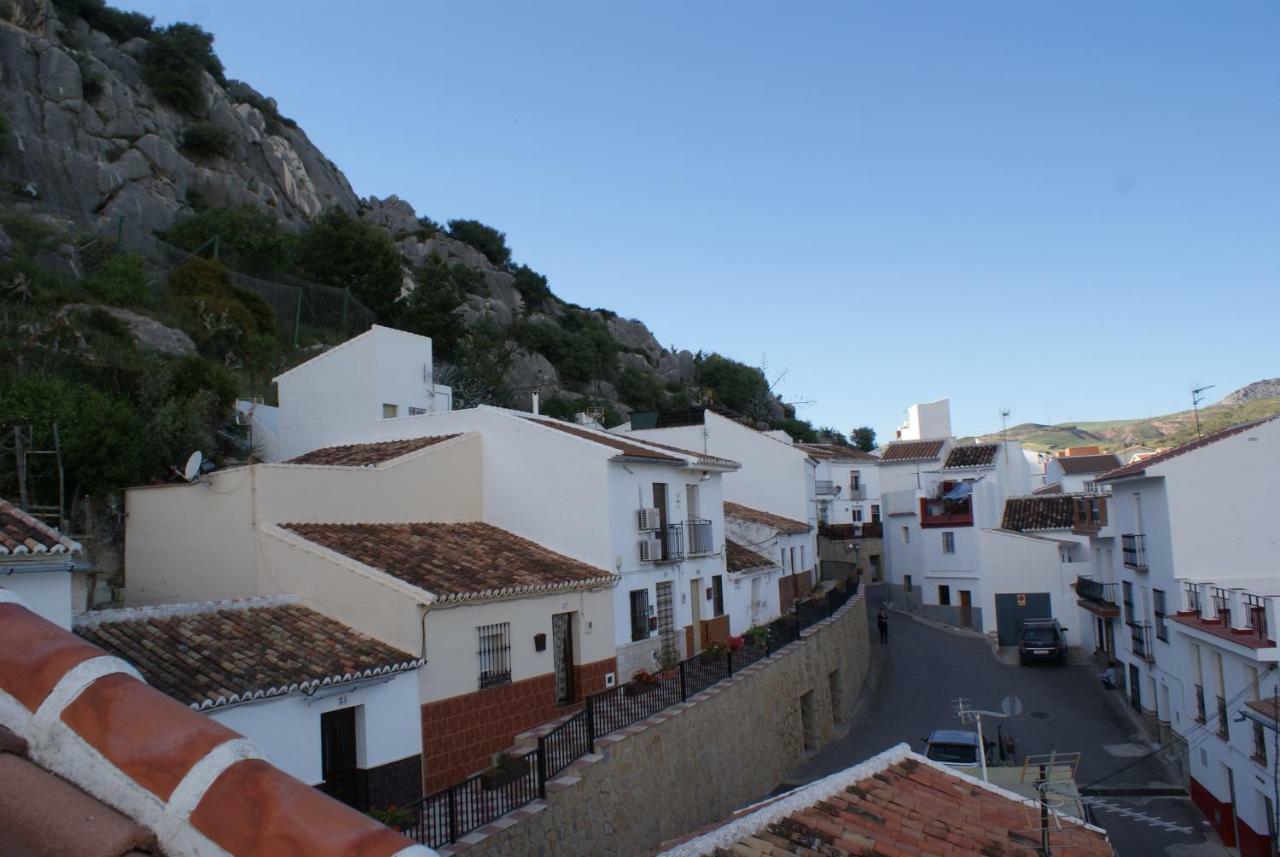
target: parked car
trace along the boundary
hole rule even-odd
[[[1047,618],[1025,620],[1022,624],[1019,635],[1019,663],[1025,665],[1034,660],[1051,660],[1059,664],[1065,664],[1067,655],[1066,628],[1062,627],[1056,619]]]
[[[925,741],[927,758],[961,770],[976,768],[980,765],[979,748],[979,741],[977,733],[963,730],[942,729],[933,731]]]

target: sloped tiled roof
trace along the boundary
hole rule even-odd
[[[939,456],[946,442],[945,438],[940,440],[898,441],[888,444],[883,450],[879,460],[883,463],[893,463],[936,460]]]
[[[43,777],[21,764],[22,746],[8,739],[0,757],[9,768],[0,772],[0,853],[14,851],[11,824],[36,824],[47,837],[31,855],[137,856],[137,851],[124,850],[140,831],[108,812],[102,803],[149,831],[166,857],[195,857],[216,851],[245,857],[298,853],[321,857],[359,854],[365,857],[430,857],[433,852],[272,766],[248,739],[138,680],[127,663],[33,613],[0,588],[0,726],[31,747],[41,747],[37,766],[57,777]],[[82,809],[92,813],[88,841],[78,841],[85,827],[69,816]],[[92,798],[86,803],[57,786],[64,780]],[[70,684],[80,689],[78,694],[54,691],[79,666]],[[149,849],[151,840],[143,833],[137,845]],[[114,853],[103,847],[109,840],[121,849]],[[67,848],[63,837],[77,837]]]
[[[614,449],[626,456],[663,462],[684,464],[684,460],[626,440],[616,435],[592,430],[557,420],[526,417],[530,422]],[[691,455],[695,453],[685,453]]]
[[[555,552],[505,530],[482,522],[458,523],[354,524],[290,523],[280,525],[307,540],[390,575],[437,596],[442,602],[562,589],[579,589],[615,583],[617,575]]]
[[[740,468],[740,464],[736,461],[665,444],[656,442],[646,438],[641,441],[647,446],[654,447],[694,458],[697,463],[717,467]]]
[[[424,437],[401,440],[336,446],[321,448],[285,461],[286,464],[296,464],[359,467],[368,467],[387,462],[432,445],[457,437],[457,433],[448,435]]]
[[[1247,431],[1276,419],[1276,415],[1226,428],[1180,446],[1137,460],[1101,475],[1094,481],[1103,481],[1135,475],[1143,472],[1150,467],[1179,456],[1210,445],[1224,439]]]
[[[724,516],[736,518],[760,525],[775,528],[779,533],[790,535],[805,533],[811,531],[812,527],[806,523],[729,501],[724,501]]]
[[[1033,490],[1031,494],[1039,496],[1044,495],[1060,494],[1064,491],[1061,482],[1054,482],[1039,487]]]
[[[1039,844],[1038,808],[1020,796],[925,759],[902,744],[863,763],[786,794],[771,798],[744,810],[731,819],[661,851],[658,857],[812,857],[859,857],[870,854],[909,857],[946,854],[958,857],[987,857],[1035,852]],[[1054,851],[1076,857],[1115,857],[1104,831],[1055,812],[1056,818],[1052,832]]]
[[[149,684],[192,708],[204,709],[410,669],[422,664],[417,657],[376,640],[297,603],[293,597],[101,611],[79,615],[75,631],[79,636],[134,664]]]
[[[839,460],[846,460],[875,462],[879,460],[876,456],[853,447],[831,444],[809,443],[797,443],[796,446],[816,458]]]
[[[1105,454],[1070,456],[1062,456],[1055,458],[1064,474],[1073,475],[1105,472],[1120,466],[1120,459],[1113,453],[1103,453]]]
[[[985,467],[994,464],[996,455],[999,449],[998,444],[978,444],[980,445],[960,446],[951,448],[943,468]]]
[[[1030,496],[1010,497],[1006,499],[1001,527],[1008,530],[1020,531],[1071,529],[1074,521],[1075,496],[1066,494],[1047,494]]]
[[[0,555],[19,556],[42,554],[68,554],[81,552],[81,545],[40,521],[9,502],[0,499]]]
[[[772,567],[778,565],[775,561],[731,539],[726,539],[726,560],[728,572],[739,572]]]

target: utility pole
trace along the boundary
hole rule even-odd
[[[1203,400],[1202,394],[1217,385],[1211,384],[1197,388],[1193,388],[1191,392],[1193,403],[1193,409],[1195,417],[1195,422],[1197,439],[1201,439],[1201,429],[1198,412],[1198,406]]]
[[[1040,857],[1051,857],[1050,842],[1050,827],[1049,808],[1047,796],[1047,773],[1045,764],[1040,764],[1039,769],[1039,778],[1037,782],[1037,790],[1040,816],[1041,840]]]

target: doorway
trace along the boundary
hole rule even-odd
[[[963,627],[971,627],[973,623],[972,618],[971,590],[958,590],[960,614],[959,618],[960,622]]]
[[[557,704],[568,704],[574,700],[573,666],[574,662],[572,633],[573,629],[573,612],[554,614],[552,615],[553,633],[553,650]]]
[[[1137,711],[1141,712],[1141,678],[1139,669],[1136,665],[1130,664],[1128,668],[1129,676],[1129,693],[1131,706]]]
[[[357,706],[321,713],[322,792],[361,811],[368,809],[362,773],[358,766],[357,733]]]
[[[673,594],[673,585],[671,581],[661,581],[656,583],[657,619],[661,661],[673,663],[679,659],[675,652]]]
[[[942,606],[950,606],[951,602],[950,595],[950,587],[947,585],[938,585],[938,603]]]
[[[995,597],[996,619],[999,645],[1004,646],[1017,645],[1023,620],[1053,617],[1050,593],[997,593]]]
[[[702,639],[701,616],[702,589],[701,578],[695,578],[690,581],[690,591],[689,595],[691,610],[692,641],[693,648],[689,655],[702,650],[704,643]]]
[[[659,525],[658,536],[661,546],[662,560],[670,559],[672,545],[669,544],[669,536],[667,504],[667,483],[652,483],[653,506],[658,510]]]

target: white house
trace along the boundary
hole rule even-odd
[[[1063,493],[1099,493],[1104,486],[1095,485],[1094,478],[1120,466],[1121,462],[1114,453],[1103,453],[1092,447],[1084,451],[1068,450],[1048,459],[1045,470],[1045,484],[1059,484]]]
[[[728,539],[740,549],[770,559],[778,573],[775,581],[772,572],[753,575],[751,583],[752,624],[760,624],[792,609],[795,601],[808,595],[816,582],[814,571],[817,558],[812,549],[812,526],[806,523],[727,501],[724,505],[724,519]],[[734,633],[740,633],[739,626],[735,624]],[[758,572],[763,566],[753,565]],[[741,553],[746,560],[752,558]]]
[[[70,628],[73,610],[87,606],[88,589],[84,572],[90,567],[84,560],[81,545],[7,501],[0,500],[0,578],[7,589],[16,594],[37,614],[64,628]]]
[[[1234,720],[1256,709],[1248,704],[1265,699],[1277,657],[1274,640],[1277,617],[1272,597],[1280,570],[1280,537],[1271,519],[1280,498],[1280,420],[1273,418],[1228,428],[1179,447],[1136,460],[1094,478],[1110,489],[1107,515],[1120,543],[1111,550],[1110,578],[1118,584],[1121,611],[1126,627],[1115,645],[1130,701],[1163,734],[1171,732],[1185,742],[1192,795],[1228,844],[1267,834],[1263,773],[1252,759],[1252,735]],[[1094,547],[1107,551],[1109,539],[1098,537]]]
[[[422,795],[421,730],[416,671],[422,664],[420,656],[396,649],[303,606],[296,595],[98,611],[78,614],[74,630],[78,635],[133,664],[150,685],[252,740],[276,767],[362,811],[410,803]]]
[[[933,402],[912,404],[907,410],[907,417],[903,424],[897,427],[894,440],[905,441],[913,441],[952,437],[949,407],[949,400],[944,398]]]
[[[815,495],[813,499],[817,523],[821,525],[880,522],[881,516],[877,465],[878,457],[855,448],[833,444],[797,443],[797,447],[809,455],[815,462]]]

